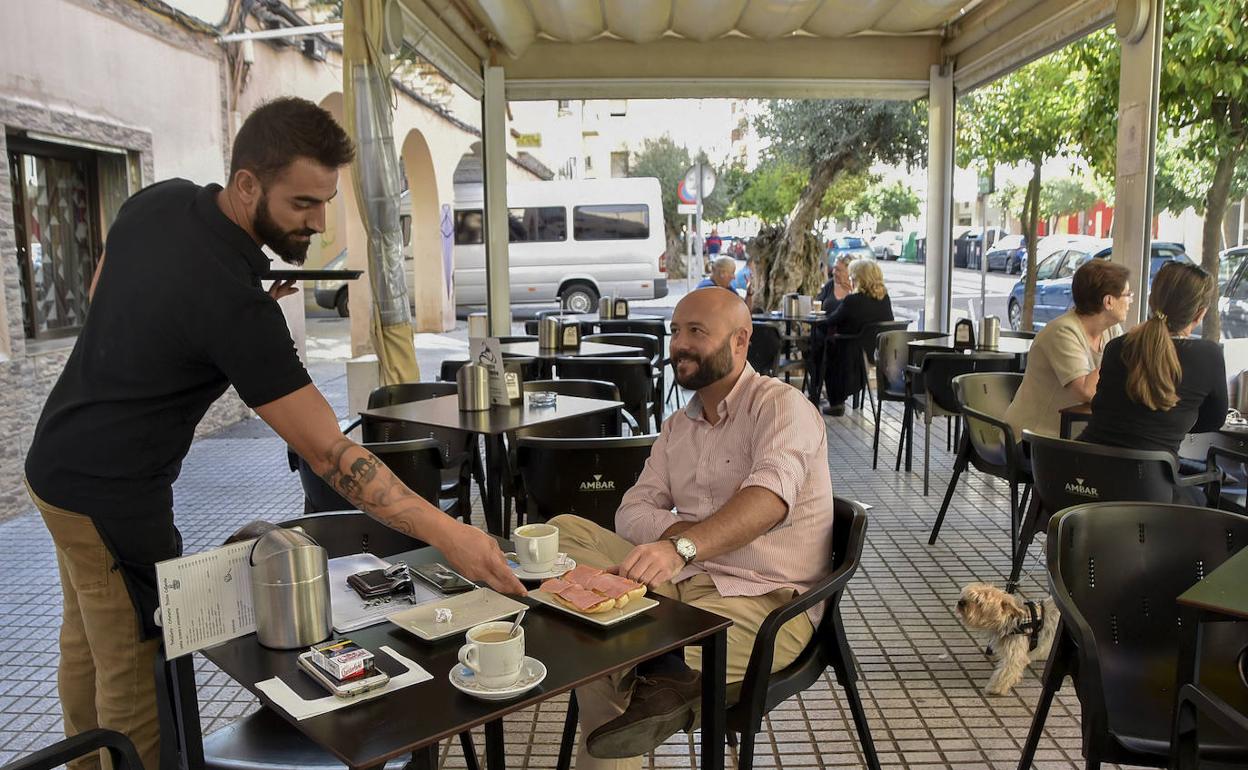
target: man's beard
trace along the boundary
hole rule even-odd
[[[262,243],[267,246],[285,262],[296,265],[303,265],[306,260],[310,241],[299,240],[298,236],[312,237],[316,231],[305,229],[283,231],[271,217],[267,203],[267,194],[259,200],[253,226]]]
[[[677,383],[682,387],[689,390],[698,390],[714,383],[731,373],[733,366],[731,345],[732,341],[732,334],[730,333],[719,348],[708,356],[704,358],[692,353],[682,353],[674,360]],[[696,370],[687,377],[681,378],[679,364],[686,360],[691,360],[697,364]]]

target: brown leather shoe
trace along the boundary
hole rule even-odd
[[[587,751],[592,756],[604,759],[614,759],[641,756],[655,749],[679,730],[690,730],[697,724],[701,702],[701,677],[699,672],[690,670],[675,674],[639,675],[629,704],[624,713],[594,730],[587,738]]]

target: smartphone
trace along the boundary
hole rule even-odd
[[[372,674],[346,680],[342,680],[321,669],[312,662],[311,657],[312,652],[308,651],[298,655],[298,665],[302,669],[332,694],[341,698],[349,698],[384,686],[390,681],[390,676],[378,669]]]
[[[410,570],[418,577],[436,588],[443,593],[450,594],[474,589],[478,586],[447,567],[438,563],[417,565]]]

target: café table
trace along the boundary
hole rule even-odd
[[[1181,619],[1177,665],[1175,720],[1172,735],[1173,766],[1184,770],[1197,768],[1198,743],[1197,730],[1197,710],[1222,711],[1223,718],[1237,723],[1240,739],[1248,741],[1248,715],[1238,712],[1216,695],[1200,686],[1200,663],[1204,625],[1216,622],[1248,622],[1248,548],[1242,548],[1177,598]],[[1183,687],[1193,685],[1197,695],[1205,700],[1203,710],[1192,699],[1181,698]]]
[[[270,702],[257,685],[276,676],[294,687],[312,683],[296,666],[300,650],[271,650],[260,645],[254,633],[203,651],[202,655],[269,706],[299,732],[353,769],[381,767],[388,760],[412,753],[414,768],[435,770],[437,742],[485,725],[487,770],[506,770],[503,718],[602,677],[633,668],[642,661],[689,646],[702,648],[701,770],[723,770],[726,723],[726,651],[728,619],[680,602],[656,596],[659,605],[617,625],[604,628],[524,597],[520,600],[531,607],[524,620],[526,654],[544,663],[548,673],[542,684],[510,701],[482,701],[459,692],[447,680],[465,636],[459,634],[429,643],[388,622],[351,632],[349,638],[374,653],[385,644],[431,673],[433,679],[317,716],[298,721]],[[191,657],[184,657],[171,664],[182,667],[181,676],[190,675],[191,686],[179,692],[178,732],[200,745],[189,746],[188,756],[202,757]],[[444,560],[436,549],[428,547],[388,557],[391,563],[403,561],[410,565]]]
[[[1074,423],[1090,421],[1092,414],[1092,407],[1091,402],[1083,402],[1059,409],[1060,423],[1060,437],[1066,439],[1072,438]],[[1248,424],[1226,422],[1217,432],[1229,438],[1236,439],[1240,442],[1240,449],[1248,449]]]
[[[580,357],[603,356],[642,355],[644,351],[639,347],[588,341],[582,341],[576,349],[541,348],[538,342],[525,341],[500,344],[500,351],[505,356],[521,356],[553,361],[560,356],[576,356]]]
[[[480,411],[461,411],[458,406],[458,395],[449,395],[436,398],[365,410],[360,413],[370,418],[446,428],[483,436],[485,440],[487,485],[484,505],[488,531],[493,534],[507,536],[508,521],[504,521],[502,488],[503,466],[506,460],[506,450],[503,443],[504,435],[519,429],[624,407],[622,402],[598,399],[559,395],[553,407],[531,407],[526,397],[523,403],[509,406],[496,406]]]
[[[998,341],[998,345],[994,348],[960,348],[955,346],[952,335],[947,335],[928,339],[909,341],[908,346],[910,353],[911,363],[915,363],[914,358],[933,352],[956,352],[967,349],[972,349],[978,352],[996,352],[1012,354],[1021,359],[1025,359],[1034,340],[1010,337],[1001,337]]]

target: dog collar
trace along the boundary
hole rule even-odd
[[[1029,651],[1034,651],[1038,644],[1039,634],[1044,624],[1044,608],[1043,603],[1029,600],[1023,603],[1029,614],[1029,620],[1021,622],[1011,634],[1015,635],[1024,634],[1028,636],[1029,646]]]

